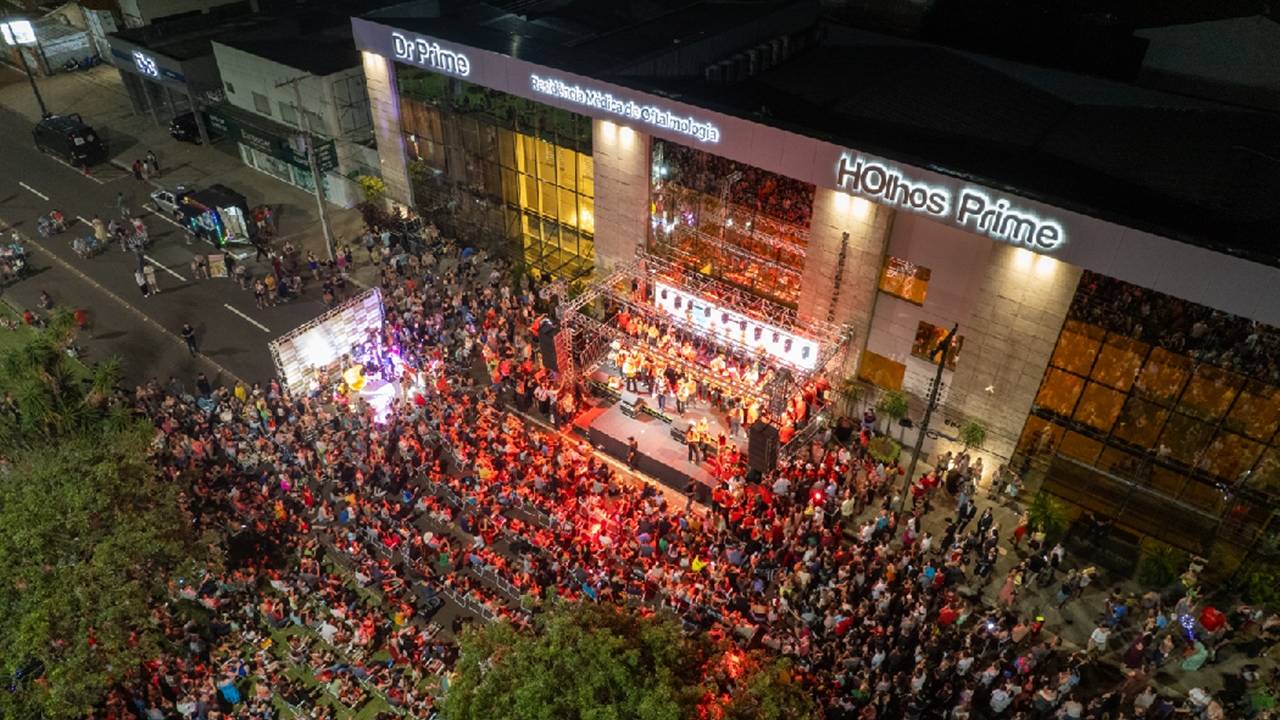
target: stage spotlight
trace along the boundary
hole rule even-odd
[[[664,288],[661,292],[661,298],[665,301],[668,297],[668,290]]]
[[[802,359],[808,359],[811,349],[810,345],[805,345],[802,349]]]
[[[674,308],[678,310],[681,309],[682,303],[682,298],[678,296],[674,299]],[[664,293],[665,296],[665,290]]]
[[[722,313],[721,319],[721,323],[726,325],[729,321],[729,317],[726,313]]]
[[[710,306],[707,306],[704,310],[704,316],[708,318],[710,318],[711,314],[711,310]]]
[[[758,342],[762,339],[763,332],[761,327],[757,326],[754,331],[754,340]]]
[[[786,338],[784,345],[784,352],[790,353],[792,349],[793,342],[791,338]]]
[[[741,320],[743,321],[740,321],[740,327],[741,331],[745,332],[747,326],[747,322],[745,320]]]
[[[779,333],[775,331],[772,335],[772,344],[776,344],[780,341],[780,337]]]

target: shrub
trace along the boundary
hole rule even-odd
[[[891,438],[882,435],[871,440],[868,446],[868,451],[872,458],[883,463],[892,464],[897,461],[901,453],[901,444]]]

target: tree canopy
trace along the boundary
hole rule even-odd
[[[156,658],[164,639],[149,621],[152,608],[164,600],[167,580],[195,555],[192,525],[179,500],[177,486],[160,481],[150,457],[154,430],[148,421],[134,417],[112,392],[120,374],[117,363],[105,363],[90,371],[65,354],[67,324],[61,318],[32,339],[0,356],[0,456],[4,463],[0,471],[0,559],[0,667],[11,692],[0,692],[0,717],[79,718],[101,700],[106,690],[144,660]]]
[[[554,607],[525,632],[502,622],[469,630],[460,640],[461,656],[445,697],[445,715],[451,720],[683,720],[687,718],[723,718],[727,720],[803,720],[814,716],[814,704],[790,675],[786,665],[703,637],[688,638],[674,618],[614,605],[564,603]]]

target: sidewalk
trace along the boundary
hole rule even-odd
[[[243,164],[236,144],[225,138],[208,147],[180,142],[169,137],[167,127],[157,127],[148,113],[134,114],[117,69],[105,64],[86,71],[60,74],[36,80],[51,113],[79,113],[87,124],[93,126],[110,146],[111,165],[93,168],[96,179],[117,184],[134,208],[146,201],[153,187],[183,185],[200,188],[218,182],[243,194],[251,206],[267,204],[277,208],[279,242],[287,239],[304,252],[310,250],[323,259],[326,253],[315,196]],[[40,114],[29,85],[16,71],[0,65],[0,106],[23,115],[34,124]],[[347,243],[354,245],[364,226],[359,210],[327,207],[336,249]],[[134,181],[130,169],[134,161],[143,157],[149,149],[157,155],[162,173],[150,183]]]

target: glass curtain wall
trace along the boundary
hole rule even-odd
[[[410,160],[410,175],[419,209],[449,233],[475,243],[499,242],[497,249],[524,262],[532,271],[570,278],[583,277],[594,269],[594,170],[591,152],[591,122],[588,118],[416,68],[396,66],[401,105],[401,126]]]
[[[1196,553],[1214,552],[1226,562],[1237,561],[1268,527],[1280,494],[1280,330],[1085,271],[1020,441],[1019,452],[1052,458],[1044,489],[1140,533]]]
[[[652,144],[652,186],[651,229],[648,245],[651,252],[791,308],[797,307],[816,186],[674,143],[655,139]]]

